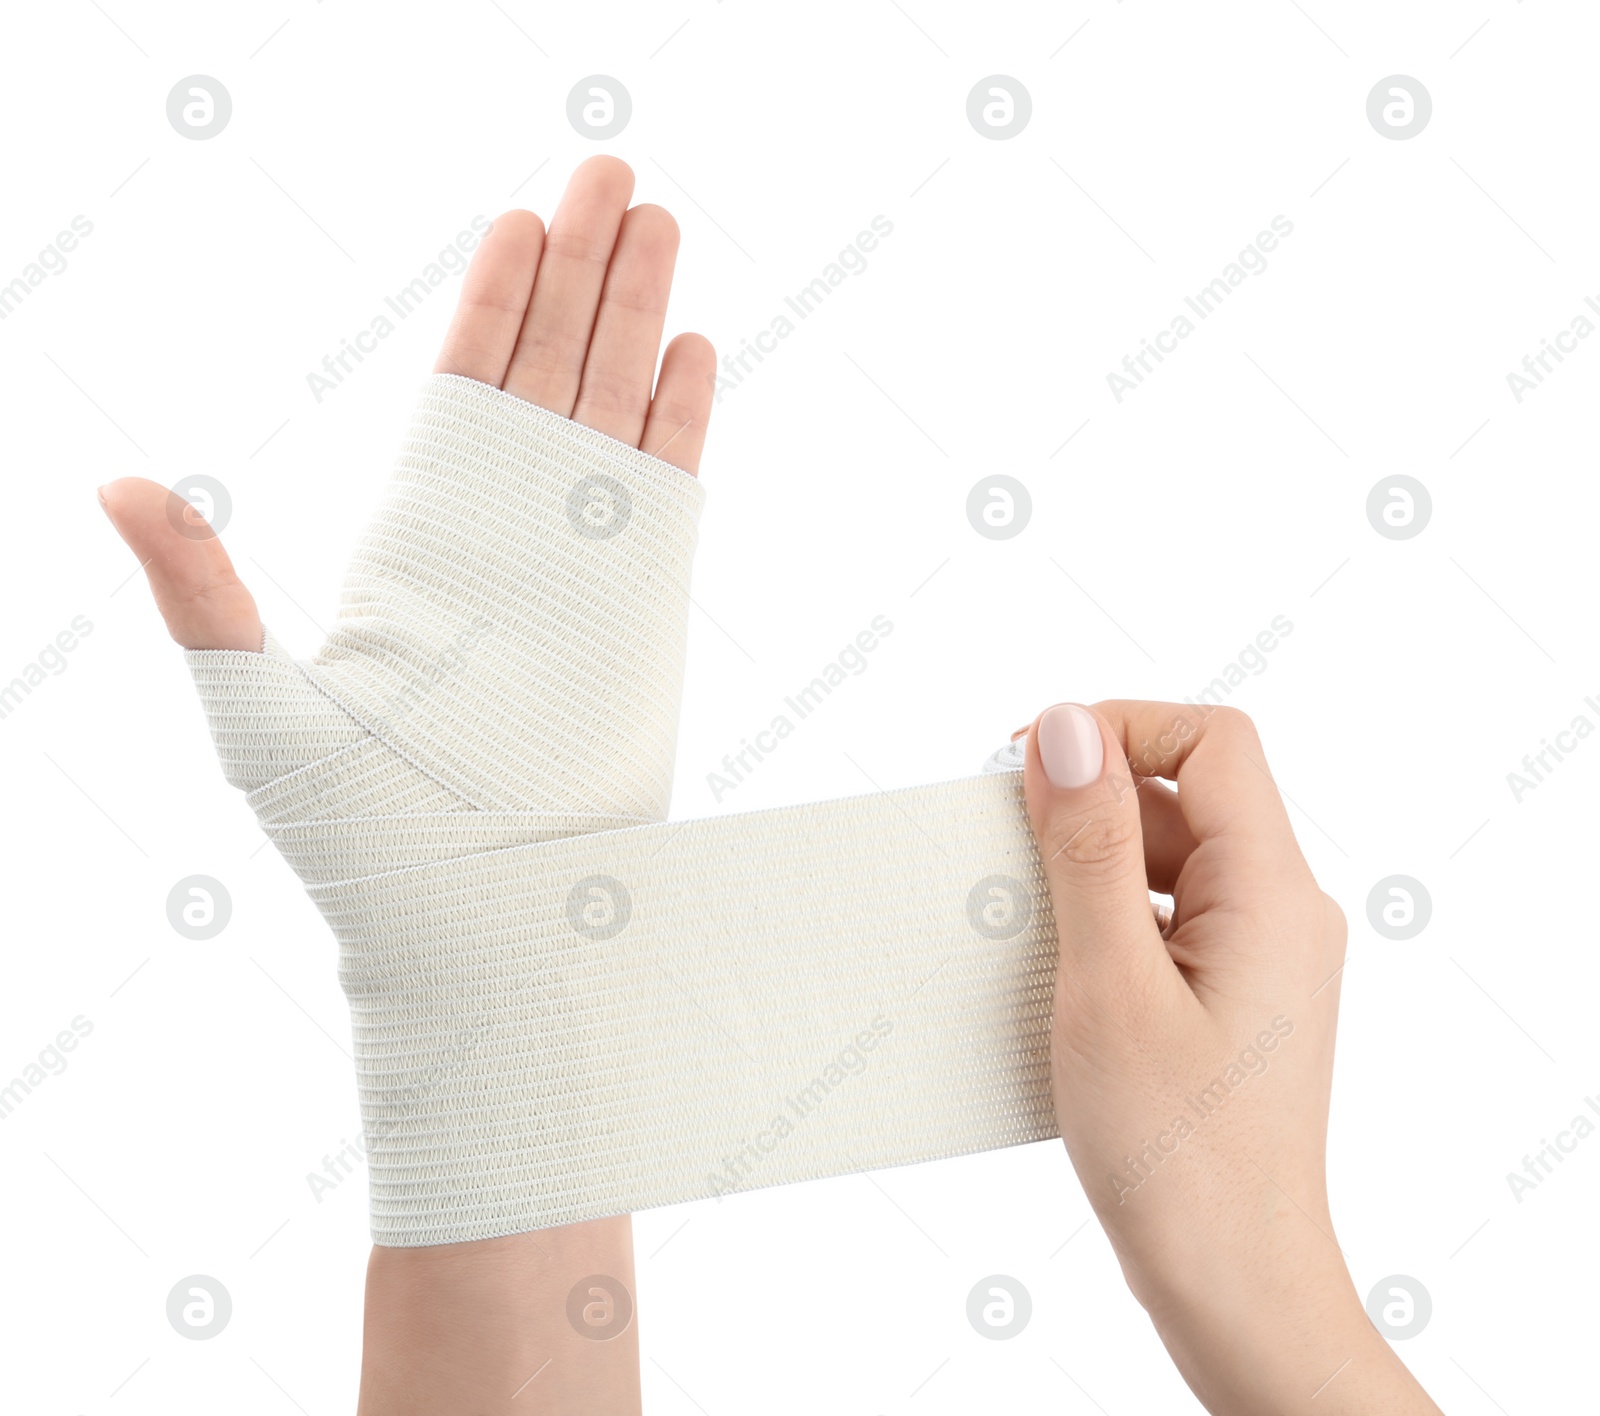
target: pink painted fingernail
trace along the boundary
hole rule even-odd
[[[1073,704],[1058,704],[1047,710],[1039,721],[1038,742],[1042,764],[1052,785],[1059,789],[1076,789],[1090,784],[1100,776],[1104,757],[1102,741],[1097,720],[1083,708]]]

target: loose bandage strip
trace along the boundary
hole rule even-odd
[[[268,633],[262,652],[194,651],[187,655],[226,771],[333,927],[350,1007],[377,1244],[409,1247],[494,1237],[742,1190],[999,1148],[1056,1135],[1048,1062],[1056,941],[1048,894],[1014,771],[867,797],[666,824],[687,630],[689,574],[702,495],[697,480],[641,452],[484,384],[440,374],[426,383],[387,498],[354,556],[335,633],[311,662],[296,662]]]

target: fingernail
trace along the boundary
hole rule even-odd
[[[107,505],[106,494],[106,483],[97,488],[97,497],[103,508]]]
[[[1058,789],[1076,789],[1087,785],[1099,778],[1103,765],[1103,748],[1098,722],[1084,709],[1074,704],[1058,704],[1047,710],[1039,721],[1038,742],[1042,764],[1050,783]]]

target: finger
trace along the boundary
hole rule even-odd
[[[1176,793],[1155,778],[1130,774],[1131,784],[1137,790],[1148,884],[1152,891],[1171,894],[1187,860],[1198,844],[1183,815]],[[1011,733],[1011,741],[1025,737],[1032,729],[1029,723]]]
[[[663,356],[658,383],[639,448],[693,475],[697,473],[712,407],[717,357],[710,342],[699,334],[688,333],[677,336],[668,346]]]
[[[122,478],[99,489],[100,502],[118,532],[141,563],[172,638],[187,649],[233,649],[261,652],[264,630],[253,598],[238,578],[220,540],[192,506],[167,488],[142,478]]]
[[[1171,895],[1184,866],[1198,844],[1182,812],[1178,794],[1155,779],[1135,777],[1149,889]]]
[[[1043,712],[1028,735],[1024,781],[1026,804],[1044,866],[1057,925],[1063,978],[1076,984],[1102,1008],[1115,1008],[1118,1002],[1147,991],[1158,973],[1173,970],[1151,911],[1137,793],[1122,767],[1119,745],[1109,726],[1088,708],[1061,703]]]
[[[1110,726],[1134,776],[1154,776],[1177,782],[1182,813],[1195,839],[1202,842],[1216,835],[1240,835],[1260,845],[1295,844],[1283,801],[1267,767],[1265,755],[1251,719],[1231,707],[1117,700],[1095,705]]]
[[[544,224],[535,213],[516,209],[500,216],[485,235],[464,277],[461,296],[433,372],[449,373],[502,387],[527,310],[545,238]]]
[[[645,426],[679,240],[678,224],[663,207],[642,204],[625,212],[606,276],[572,418],[636,447]]]
[[[576,168],[550,225],[534,280],[532,296],[503,385],[506,391],[567,417],[573,413],[607,270],[633,187],[633,171],[616,158],[595,156]]]

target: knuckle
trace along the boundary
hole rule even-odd
[[[674,430],[674,434],[680,433],[694,426],[700,419],[699,411],[682,398],[658,398],[651,405],[651,419]]]
[[[545,243],[545,253],[547,257],[605,268],[609,263],[613,247],[610,241],[595,238],[564,228],[558,228],[547,235]]]
[[[653,319],[664,319],[667,306],[665,299],[656,296],[647,288],[642,289],[636,285],[632,290],[623,286],[607,289],[603,297],[603,304],[611,310],[622,310],[634,314],[641,314]]]
[[[1111,810],[1070,819],[1062,824],[1051,844],[1051,858],[1058,863],[1064,862],[1080,873],[1118,875],[1124,870],[1138,839],[1139,829],[1131,813],[1119,810]]]
[[[1211,723],[1216,730],[1230,735],[1254,738],[1258,736],[1254,722],[1248,714],[1239,708],[1229,705],[1216,708],[1211,716]]]
[[[477,311],[520,318],[526,312],[527,300],[519,293],[499,288],[488,290],[477,289],[464,291],[458,302],[458,310]]]
[[[580,378],[587,346],[586,340],[563,331],[546,328],[535,331],[519,345],[513,359],[512,373],[520,380],[534,380],[542,384],[577,382]]]
[[[617,418],[642,419],[650,405],[650,390],[642,389],[619,371],[606,370],[596,374],[587,374],[578,395],[578,405],[589,413],[612,414]]]
[[[639,387],[612,371],[588,376],[582,386],[579,400],[586,408],[605,413],[623,413],[631,415],[642,412],[648,395],[641,396]]]
[[[1343,909],[1336,900],[1325,892],[1319,892],[1325,927],[1332,938],[1342,945],[1348,936],[1348,924],[1347,917]]]

